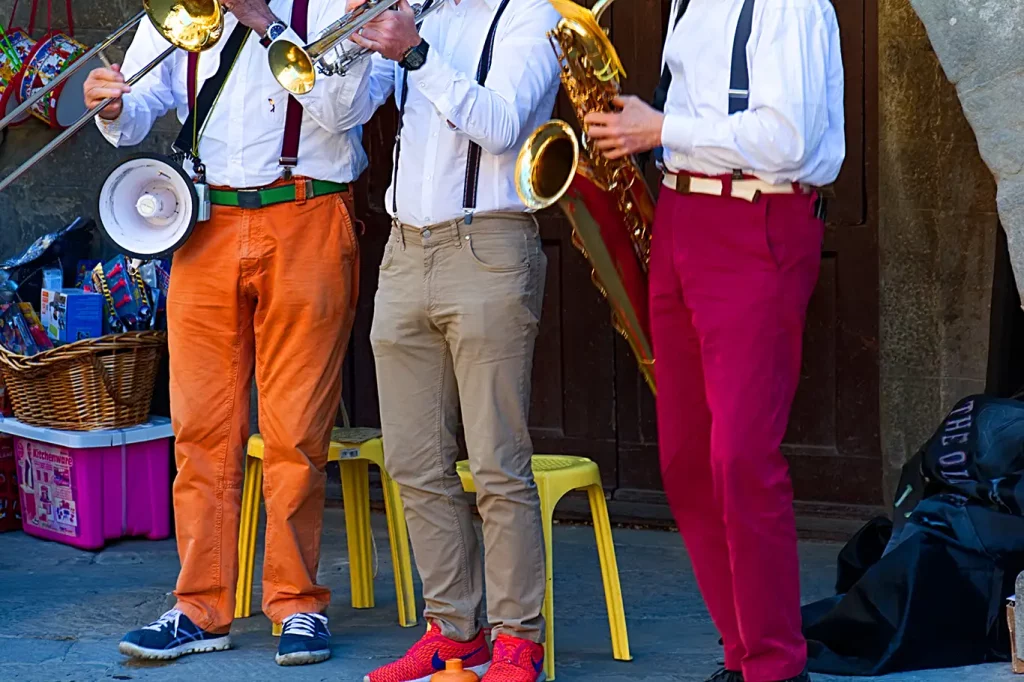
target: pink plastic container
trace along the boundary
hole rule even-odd
[[[132,536],[162,539],[170,536],[169,442],[172,432],[168,419],[154,418],[148,423],[128,429],[86,432],[67,432],[28,426],[11,419],[0,420],[0,431],[13,434],[23,528],[27,534],[88,550],[101,549],[108,540]]]

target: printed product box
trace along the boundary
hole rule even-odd
[[[59,290],[63,289],[63,271],[59,268],[45,268],[42,272],[42,289],[59,291]]]
[[[170,537],[170,440],[172,433],[169,420],[153,416],[149,422],[127,429],[84,432],[68,432],[25,425],[12,418],[0,422],[0,428],[12,434],[24,531],[31,535],[88,550],[100,550],[109,540],[140,535],[155,540]]]
[[[65,289],[60,291],[43,290],[41,296],[41,321],[51,339],[64,343],[69,343],[87,338],[95,338],[103,335],[103,295],[75,289]]]

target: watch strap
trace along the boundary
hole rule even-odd
[[[426,40],[421,38],[420,43],[408,50],[398,65],[405,70],[416,70],[422,66],[425,61],[425,57],[429,50],[429,44]],[[413,54],[421,54],[414,67],[410,62],[408,57]]]
[[[272,35],[274,27],[280,27],[282,33],[287,27],[282,21],[274,21],[268,28],[264,36],[259,41],[264,48],[268,48],[273,40]]]

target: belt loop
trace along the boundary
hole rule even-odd
[[[455,233],[456,248],[462,249],[462,237],[460,228],[459,221],[453,221],[453,225]]]
[[[396,228],[399,232],[402,250],[405,251],[406,249],[405,231],[402,224],[396,220]]]
[[[722,190],[721,197],[732,197],[732,192],[733,176],[727,176],[722,178]]]
[[[313,193],[312,184],[312,180],[308,178],[297,178],[294,183],[295,189],[295,203],[299,205],[305,204],[308,198],[312,198]]]

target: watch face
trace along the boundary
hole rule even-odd
[[[419,68],[425,63],[428,47],[426,41],[422,41],[420,44],[410,50],[405,56],[403,60],[405,67],[411,70],[415,70]]]
[[[406,55],[406,60],[409,66],[414,69],[419,68],[424,62],[424,56],[420,50],[416,48]]]
[[[267,37],[271,40],[276,40],[285,30],[285,26],[279,23],[275,23],[270,26],[267,31]]]

